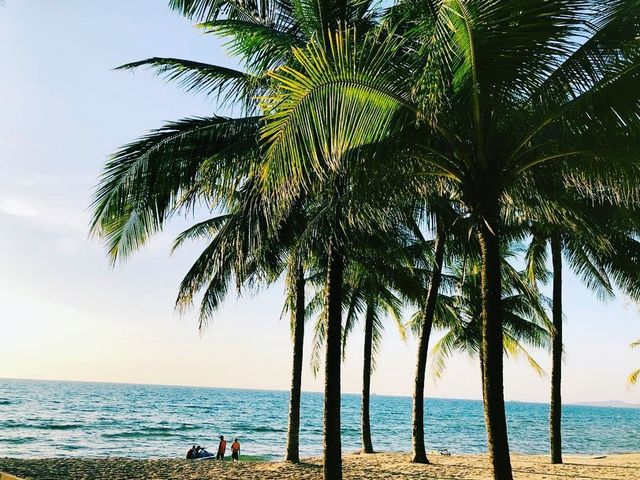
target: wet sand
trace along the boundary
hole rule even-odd
[[[22,459],[0,458],[0,471],[26,479],[39,480],[65,480],[69,479],[106,480],[181,479],[179,480],[222,479],[268,480],[273,479],[295,480],[322,480],[322,466],[320,458],[307,459],[298,465],[276,462],[241,462],[234,465],[230,462],[175,460],[168,459],[154,460],[139,460],[119,458],[89,459]],[[480,455],[430,455],[431,465],[421,465],[411,464],[408,454],[392,453],[365,454],[345,454],[343,464],[345,480],[384,479],[412,480],[425,479],[447,479],[474,480],[491,478],[487,456]],[[564,465],[550,465],[547,456],[512,455],[514,478],[522,480],[565,480],[569,479],[596,480],[640,480],[640,453],[611,455],[602,458],[566,455]]]

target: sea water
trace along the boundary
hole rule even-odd
[[[16,380],[0,380],[0,457],[119,456],[139,458],[183,457],[190,446],[195,443],[215,451],[218,435],[240,438],[243,455],[266,459],[282,459],[285,450],[289,392],[167,386]],[[565,453],[600,454],[640,450],[640,409],[578,406],[565,405],[563,411],[563,445]],[[452,454],[486,452],[486,438],[481,401],[432,399],[426,401],[425,436],[428,450],[448,449]],[[381,451],[411,451],[411,398],[374,395],[371,399],[371,423],[374,449]],[[548,406],[543,404],[508,402],[506,408],[511,450],[523,453],[546,453],[548,448]],[[300,448],[302,457],[318,455],[322,450],[322,395],[318,393],[302,393]],[[342,395],[342,444],[344,453],[360,449],[360,395]]]

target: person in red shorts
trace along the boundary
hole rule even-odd
[[[234,438],[234,440],[231,447],[232,455],[232,461],[236,461],[236,463],[239,459],[240,448],[240,444],[237,438]]]

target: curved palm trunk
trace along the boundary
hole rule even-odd
[[[368,305],[366,314],[365,323],[364,353],[363,372],[362,409],[361,427],[362,431],[362,451],[365,453],[373,453],[373,449],[372,442],[370,424],[370,387],[371,375],[372,355],[373,319],[374,321],[372,306]]]
[[[513,480],[508,441],[503,385],[503,350],[500,261],[498,223],[498,209],[495,203],[493,208],[489,209],[490,215],[485,215],[485,219],[479,227],[479,236],[482,258],[481,284],[482,298],[482,353],[484,357],[483,372],[483,383],[484,413],[488,439],[489,453],[495,480]]]
[[[562,265],[561,239],[558,235],[554,235],[551,239],[551,247],[553,271],[553,302],[552,311],[553,323],[555,330],[552,347],[551,401],[550,404],[550,435],[551,463],[556,464],[562,463],[561,420],[561,379],[562,357]]]
[[[332,245],[329,249],[328,272],[326,299],[327,304],[326,333],[325,386],[324,419],[323,431],[324,435],[324,480],[342,480],[340,416],[341,370],[342,316],[342,292],[344,261],[342,254]]]
[[[305,324],[305,284],[304,271],[301,264],[299,265],[296,272],[295,289],[295,306],[293,328],[293,355],[292,378],[286,450],[286,454],[285,461],[299,463],[299,440],[300,418],[301,383],[303,359],[304,330]]]
[[[435,254],[435,260],[423,312],[423,316],[418,349],[418,354],[414,384],[413,407],[413,430],[412,440],[413,448],[412,463],[429,463],[426,453],[424,438],[424,395],[425,377],[429,343],[437,301],[437,297],[440,285],[444,254],[444,235],[439,226],[434,246]]]

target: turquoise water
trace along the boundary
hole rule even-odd
[[[191,444],[199,444],[214,450],[218,434],[240,438],[244,454],[267,459],[281,458],[284,452],[288,411],[288,392],[163,386],[11,380],[0,380],[0,456],[25,457],[80,456],[182,457]],[[640,409],[576,406],[564,407],[564,450],[568,453],[610,453],[640,450]],[[481,453],[487,449],[481,402],[462,400],[427,399],[426,439],[428,450],[446,448],[453,453]],[[411,399],[406,397],[372,396],[371,412],[374,449],[390,451],[409,451],[411,435]],[[511,451],[526,453],[546,453],[548,440],[547,429],[548,406],[541,404],[511,402],[507,404]],[[322,446],[322,395],[317,393],[304,393],[302,399],[301,454],[306,457],[320,454]],[[360,447],[359,422],[360,396],[344,394],[342,416],[344,452],[355,451]]]

